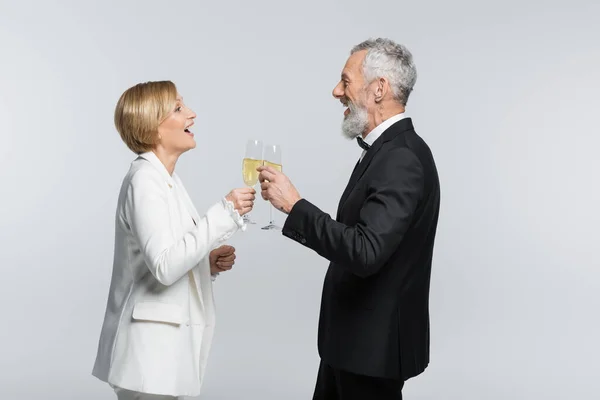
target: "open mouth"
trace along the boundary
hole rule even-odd
[[[345,108],[344,112],[344,116],[348,116],[350,114],[350,110],[349,105],[348,103],[342,101],[341,104],[342,102],[342,104]]]
[[[189,125],[184,129],[184,132],[191,136],[195,135],[188,129],[193,125],[193,123]]]

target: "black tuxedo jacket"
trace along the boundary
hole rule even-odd
[[[283,234],[311,249],[330,261],[323,288],[319,323],[318,348],[322,360],[333,367],[361,375],[406,380],[423,372],[429,363],[429,310],[428,303],[432,258],[440,201],[440,188],[436,166],[429,147],[416,133],[410,118],[405,118],[392,125],[377,139],[354,170],[339,203],[336,221],[305,199],[300,200],[292,209],[283,227]]]

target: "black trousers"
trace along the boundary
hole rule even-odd
[[[371,377],[359,375],[333,368],[321,361],[314,393],[313,400],[402,400],[402,389],[405,383],[401,380],[397,380]]]

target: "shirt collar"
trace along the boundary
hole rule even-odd
[[[153,151],[142,153],[138,156],[150,162],[161,174],[167,183],[171,186],[175,183],[173,178],[168,171],[164,165]]]
[[[392,125],[397,122],[406,117],[405,113],[400,113],[391,117],[384,121],[376,127],[370,132],[367,135],[364,140],[367,144],[371,146],[381,135],[386,130]]]

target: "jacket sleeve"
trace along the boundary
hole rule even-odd
[[[378,173],[369,184],[369,194],[360,209],[357,223],[352,227],[336,221],[327,214],[305,199],[299,201],[292,209],[283,227],[283,234],[311,249],[330,261],[337,264],[360,277],[366,277],[377,273],[397,248],[411,223],[413,215],[422,196],[424,185],[424,174],[422,166],[417,157],[408,148],[395,148],[386,153],[382,165],[378,165]]]
[[[219,202],[210,207],[206,214],[202,216],[193,229],[184,233],[182,237],[174,237],[171,227],[168,198],[165,182],[148,171],[138,170],[132,178],[126,192],[125,215],[133,235],[141,250],[146,263],[154,277],[164,285],[170,285],[176,282],[201,261],[217,245],[226,240],[240,228],[224,201]]]

